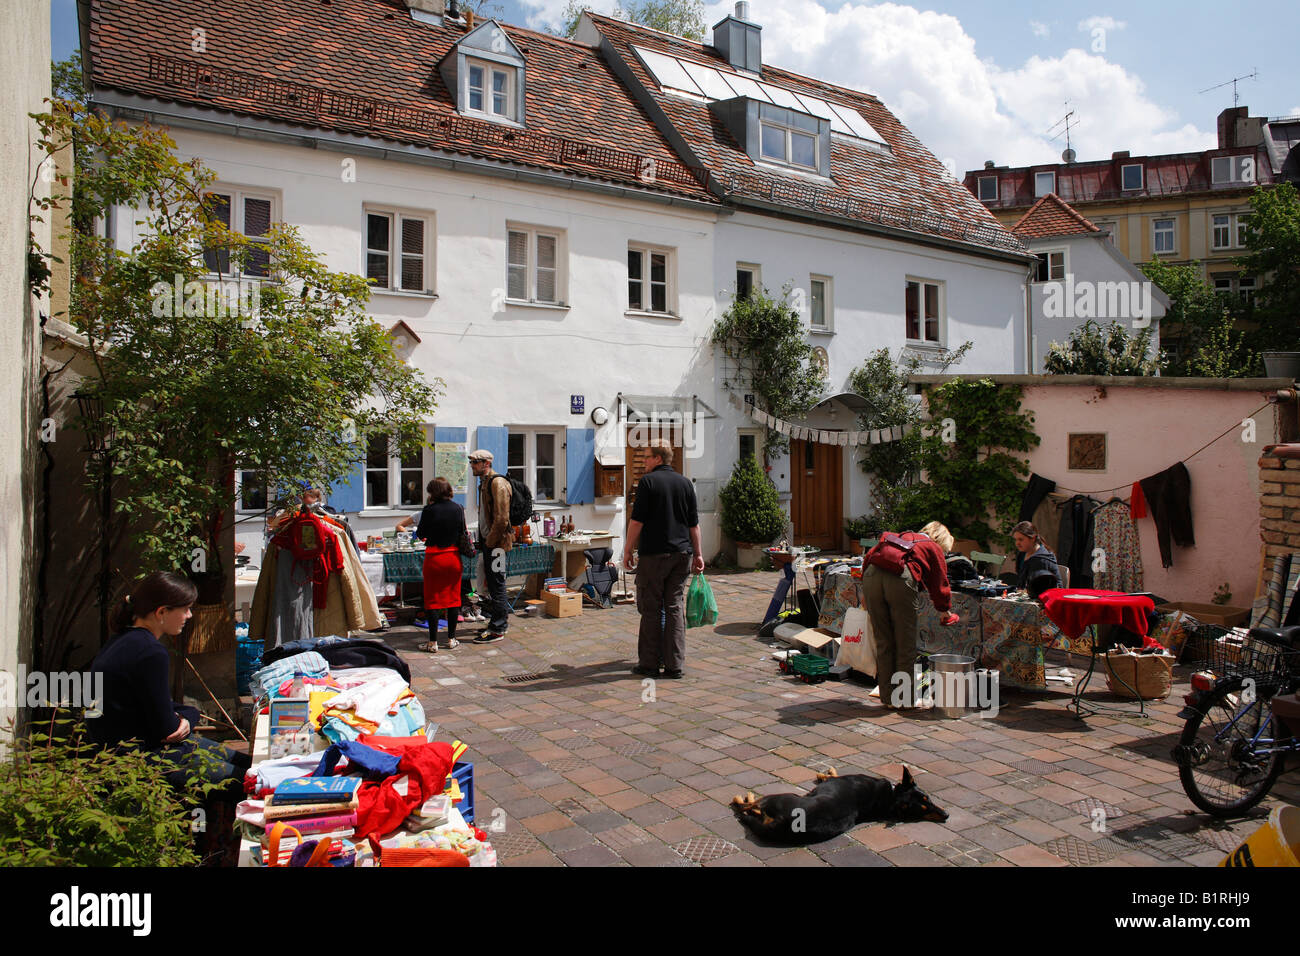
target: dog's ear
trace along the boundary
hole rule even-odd
[[[902,778],[899,786],[904,788],[909,787],[914,787],[915,784],[908,768],[904,765]]]

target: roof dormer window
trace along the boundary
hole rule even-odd
[[[525,62],[523,56],[496,20],[488,20],[468,33],[452,47],[440,64],[439,71],[461,114],[472,117],[523,126],[525,121]]]

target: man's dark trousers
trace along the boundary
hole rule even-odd
[[[640,555],[636,569],[636,593],[638,610],[641,616],[638,647],[638,664],[644,668],[656,669],[661,665],[668,671],[683,670],[685,655],[685,599],[692,555],[685,553]]]
[[[509,627],[508,610],[506,599],[506,567],[507,551],[490,549],[480,538],[479,549],[484,561],[488,598],[486,602],[489,619],[488,632],[505,634]],[[494,566],[500,569],[494,571]]]

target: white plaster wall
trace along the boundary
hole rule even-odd
[[[0,365],[6,372],[0,385],[0,458],[5,464],[0,476],[0,509],[7,517],[0,525],[0,670],[16,676],[19,664],[30,664],[32,648],[32,571],[36,564],[32,456],[39,427],[32,395],[39,360],[38,311],[49,306],[31,296],[27,279],[29,201],[33,188],[45,194],[49,188],[35,175],[41,157],[34,147],[37,131],[27,114],[47,109],[44,99],[50,95],[50,0],[24,4],[0,4],[0,204],[0,221],[6,224],[0,236],[0,315]],[[50,225],[37,223],[31,227],[42,247],[50,250]],[[0,705],[0,729],[18,715],[12,707]]]

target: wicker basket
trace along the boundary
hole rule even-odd
[[[226,604],[194,605],[192,618],[188,625],[188,654],[198,654],[229,650],[233,648],[236,642],[232,610]]]
[[[1106,653],[1108,689],[1118,696],[1133,699],[1156,700],[1168,697],[1172,688],[1172,671],[1174,657],[1163,654],[1135,654],[1117,650]]]

